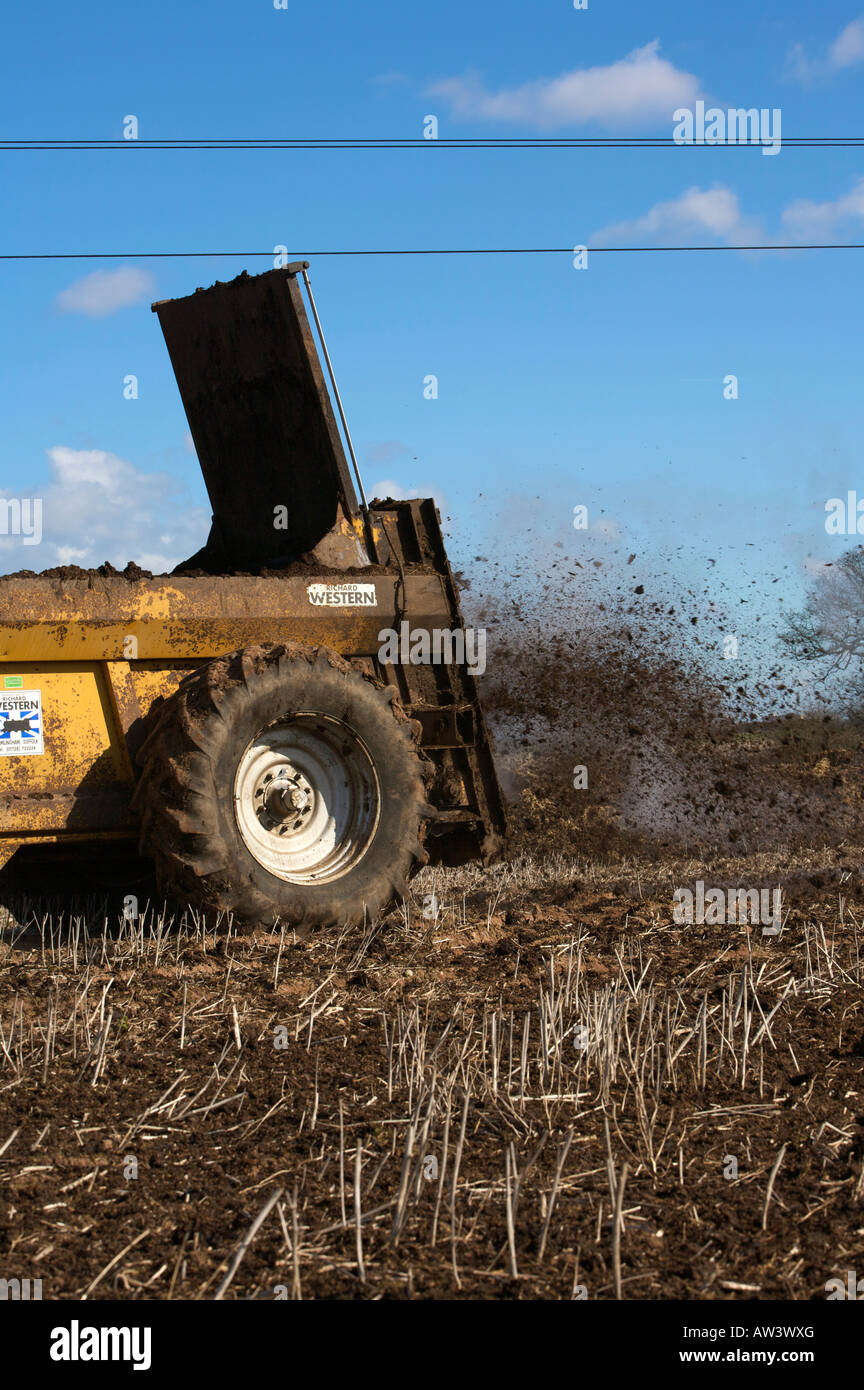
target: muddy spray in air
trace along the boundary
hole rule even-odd
[[[752,618],[752,634],[743,625],[739,596],[717,577],[715,557],[695,554],[687,567],[664,566],[662,556],[643,560],[625,547],[582,544],[577,559],[558,542],[513,539],[485,544],[482,554],[461,544],[454,527],[466,623],[486,625],[489,666],[481,690],[517,838],[565,849],[742,852],[840,843],[861,833],[864,750],[860,734],[820,708],[817,692],[796,680],[778,647],[776,632]],[[730,659],[730,631],[749,641],[750,664]]]

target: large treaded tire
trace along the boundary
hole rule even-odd
[[[197,907],[233,913],[240,921],[271,925],[278,920],[295,927],[355,923],[382,911],[403,895],[409,877],[427,858],[421,844],[430,810],[424,788],[432,769],[419,747],[420,726],[409,719],[388,689],[329,650],[299,644],[253,645],[206,664],[185,678],[172,696],[153,707],[153,726],[137,757],[142,770],[134,801],[140,822],[140,849],[154,860],[161,891]],[[340,876],[326,883],[294,883],[271,873],[250,851],[241,834],[234,805],[235,775],[251,740],[303,710],[342,721],[362,742],[375,768],[380,790],[378,821],[366,852]]]

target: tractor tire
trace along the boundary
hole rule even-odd
[[[174,694],[153,708],[153,726],[137,757],[142,770],[134,801],[140,820],[140,849],[154,860],[161,891],[203,909],[230,912],[243,923],[284,924],[297,928],[356,923],[384,911],[403,894],[409,877],[427,858],[422,847],[429,807],[424,788],[433,768],[419,749],[420,725],[409,719],[389,690],[328,649],[290,643],[251,646],[208,663],[185,677]]]

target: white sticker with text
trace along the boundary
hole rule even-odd
[[[41,696],[41,691],[13,690],[2,690],[0,694],[0,755],[15,756],[44,754]]]
[[[317,582],[306,586],[310,604],[317,606],[377,606],[376,585],[367,583],[329,583]]]

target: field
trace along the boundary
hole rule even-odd
[[[123,922],[118,900],[6,894],[0,965],[0,1225],[5,1277],[42,1278],[44,1298],[131,1299],[824,1299],[826,1281],[864,1264],[864,901],[861,835],[756,850],[651,848],[643,834],[628,850],[597,807],[577,815],[539,785],[520,790],[511,849],[497,865],[422,870],[402,907],[364,929],[310,935],[236,928],[140,901],[140,914]],[[676,922],[674,892],[697,885],[782,889],[780,934],[736,920],[714,925]],[[817,790],[842,766],[844,813],[860,815],[860,785],[849,769],[857,744],[797,755]],[[737,735],[753,759],[773,741],[751,731]]]

